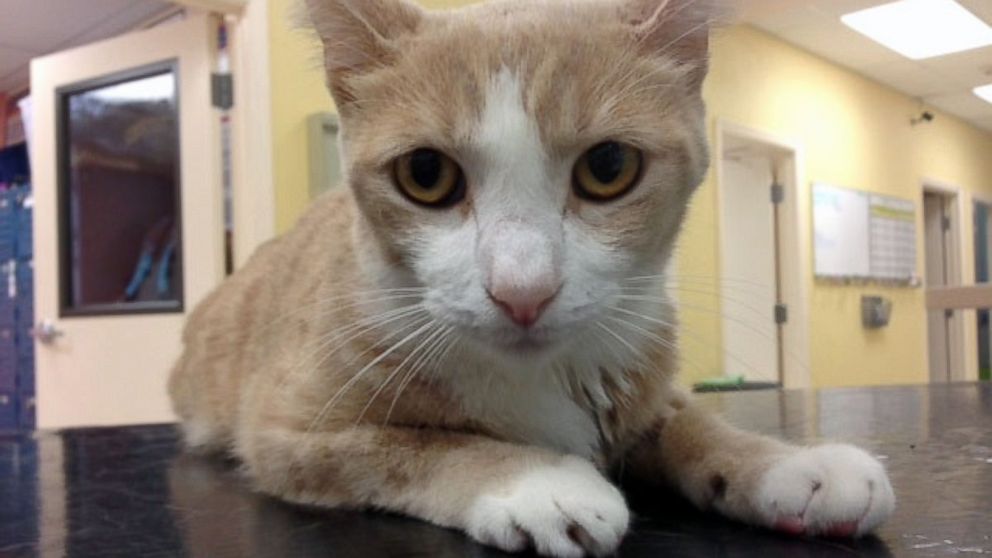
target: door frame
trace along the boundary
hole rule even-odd
[[[992,195],[988,195],[983,193],[975,192],[971,194],[971,208],[973,212],[976,205],[980,204],[987,207],[991,217],[992,215]],[[974,277],[977,275],[974,267],[970,276]],[[975,247],[972,245],[972,255],[974,256]],[[972,235],[974,238],[974,230],[972,230]],[[989,252],[992,252],[991,248]],[[975,282],[977,283],[977,277]],[[972,260],[974,260],[973,256]]]
[[[232,163],[234,230],[234,263],[236,269],[245,264],[257,247],[276,235],[276,202],[273,166],[272,101],[269,18],[270,0],[180,0],[186,4],[197,4],[203,7],[216,9],[227,7],[224,13],[229,32],[235,103],[231,113],[233,129],[232,140]]]
[[[971,195],[971,208],[973,212],[976,205],[981,204],[987,206],[991,219],[992,217],[992,195],[988,195],[980,192],[973,192]],[[978,338],[979,332],[977,322],[977,314],[978,310],[976,310],[975,320],[972,320],[975,330],[974,341],[975,349],[973,352],[975,360],[975,380],[981,380],[980,359],[978,355],[978,351],[979,343]],[[992,227],[990,227],[989,234],[989,249],[990,267],[992,267]],[[974,265],[976,248],[972,242],[971,251],[971,257],[972,265]],[[970,277],[976,277],[975,283],[978,284],[976,270],[972,267]],[[989,343],[992,348],[992,331],[990,331]],[[974,230],[972,227],[971,238],[974,238]],[[973,225],[973,217],[969,222]],[[992,307],[986,311],[992,312]],[[992,279],[988,282],[992,284]]]
[[[782,387],[786,389],[806,388],[811,385],[809,334],[809,285],[812,279],[812,266],[810,254],[809,193],[805,185],[805,150],[800,142],[774,133],[733,122],[723,118],[716,118],[713,162],[716,175],[715,196],[717,258],[716,267],[721,277],[724,249],[722,236],[725,181],[722,158],[726,137],[764,144],[792,155],[793,167],[782,179],[786,190],[776,242],[780,251],[779,276],[782,300],[788,307],[788,320],[781,328],[780,362]]]
[[[212,13],[222,17],[227,26],[235,102],[230,112],[232,125],[231,148],[232,152],[231,167],[233,190],[233,252],[235,270],[245,264],[257,248],[276,235],[275,190],[273,164],[271,71],[269,22],[270,0],[174,0],[189,9]]]
[[[223,279],[223,202],[221,189],[220,118],[211,106],[210,83],[212,31],[218,18],[201,12],[188,14],[183,20],[130,33],[35,59],[31,62],[36,131],[31,152],[35,202],[34,224],[35,254],[35,300],[36,320],[52,319],[59,315],[59,239],[57,173],[56,91],[64,85],[84,82],[96,77],[179,57],[178,90],[183,108],[178,121],[183,140],[179,154],[183,204],[179,209],[187,239],[182,248],[185,307],[191,308]],[[172,355],[179,356],[182,315],[170,314],[57,318],[57,326],[65,335],[50,345],[36,339],[37,428],[41,429],[87,425],[103,425],[170,420],[173,415],[164,390]],[[162,356],[163,367],[152,367],[135,376],[131,350]],[[125,386],[132,396],[111,405],[104,402],[120,394],[105,386]],[[209,188],[196,203],[189,203],[189,188]],[[191,230],[217,232],[189,243]],[[128,340],[127,350],[113,351],[112,343]],[[95,368],[94,355],[108,358]],[[119,55],[106,57],[106,49],[113,49]],[[66,403],[77,400],[85,402],[74,406]]]
[[[946,206],[951,212],[951,220],[948,274],[948,286],[958,286],[963,284],[970,268],[968,254],[974,260],[973,249],[970,242],[971,234],[970,220],[966,223],[964,217],[966,213],[965,208],[970,199],[965,190],[957,185],[945,181],[924,177],[920,182],[920,232],[919,239],[923,254],[921,265],[926,266],[926,229],[924,199],[926,194],[937,195],[945,199]],[[973,314],[975,311],[957,310],[949,324],[951,336],[948,349],[951,361],[948,381],[956,382],[978,379],[977,349],[977,323],[975,319],[966,319],[966,314]],[[927,362],[929,362],[930,343],[928,328],[926,348]],[[928,381],[932,381],[931,371],[927,370]]]

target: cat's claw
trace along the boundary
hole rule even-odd
[[[480,496],[471,508],[467,531],[476,540],[508,552],[519,552],[531,547],[543,556],[570,558],[609,555],[617,549],[629,524],[629,512],[621,493],[612,485],[587,461],[568,456],[560,464],[533,469],[511,482],[506,489]]]
[[[842,537],[860,536],[870,532],[891,515],[895,505],[895,497],[886,473],[881,463],[862,450],[850,445],[832,444],[801,450],[778,461],[764,475],[759,486],[756,505],[760,521],[776,530],[787,533]]]

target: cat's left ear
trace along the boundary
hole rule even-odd
[[[687,68],[691,88],[699,90],[708,70],[710,32],[717,20],[725,17],[718,5],[718,0],[625,0],[624,17],[632,27],[637,46],[645,55],[668,57]]]

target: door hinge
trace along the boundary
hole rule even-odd
[[[771,202],[774,204],[779,204],[784,202],[785,198],[785,189],[783,185],[775,183],[771,187]]]
[[[952,319],[954,316],[954,310],[950,309],[946,309],[944,312],[945,314],[945,319],[948,320]]]
[[[944,231],[950,231],[951,229],[951,224],[952,226],[951,219],[948,217],[942,217],[942,227]]]
[[[774,308],[774,313],[775,323],[779,325],[786,324],[788,321],[788,308],[786,304],[776,304]]]
[[[231,73],[213,73],[211,76],[211,98],[213,106],[223,110],[227,110],[233,107],[234,101],[233,81]]]

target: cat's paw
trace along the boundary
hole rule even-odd
[[[603,556],[613,553],[619,545],[629,523],[629,511],[621,493],[600,474],[587,460],[567,456],[562,462],[530,470],[496,492],[481,495],[471,508],[466,531],[479,542],[510,552],[520,552],[531,546],[543,556],[562,557]]]
[[[758,488],[756,507],[762,522],[775,529],[790,533],[847,537],[863,535],[873,530],[891,515],[895,505],[895,497],[885,470],[880,462],[861,449],[849,445],[831,444],[801,450],[780,460],[764,473]]]

